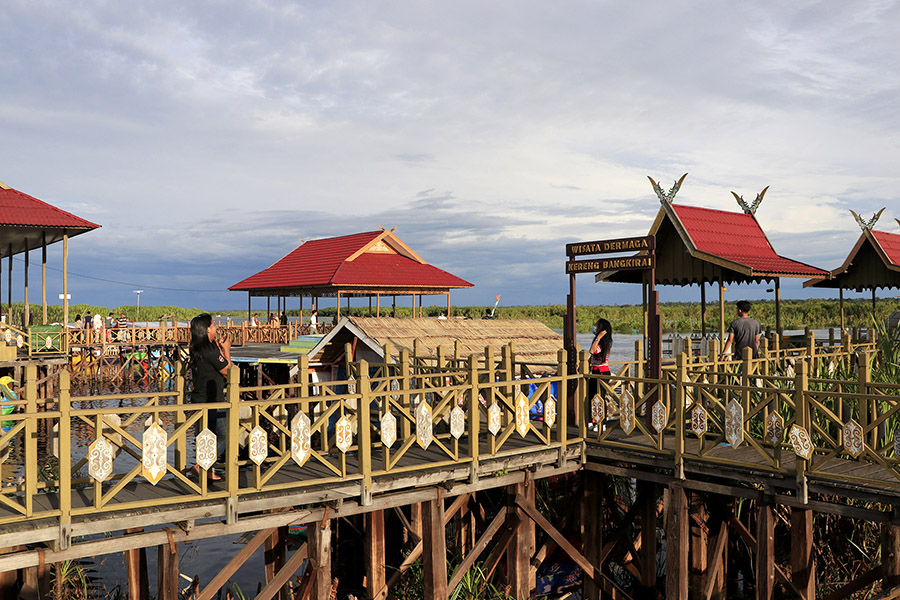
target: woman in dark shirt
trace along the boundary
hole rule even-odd
[[[591,375],[598,375],[602,377],[609,377],[610,369],[608,361],[612,343],[612,330],[610,322],[600,317],[593,328],[594,337],[589,352],[589,365]],[[601,398],[605,398],[605,389],[599,383],[598,379],[591,376],[588,380],[588,398],[590,402],[599,391]]]
[[[227,370],[230,365],[230,351],[231,343],[229,339],[217,340],[217,327],[209,314],[203,313],[191,319],[191,340],[189,348],[189,362],[192,373],[193,387],[190,401],[194,403],[225,402],[224,386]],[[224,409],[209,410],[208,428],[215,433],[217,440],[217,455],[220,462],[224,459],[226,445],[227,423]],[[209,475],[210,479],[217,480],[221,478],[210,468]],[[194,471],[199,473],[199,466],[195,464]]]

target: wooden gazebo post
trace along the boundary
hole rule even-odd
[[[844,299],[844,289],[841,285],[839,288],[839,297],[840,319],[840,325],[842,333],[841,335],[843,336],[843,332],[845,328]]]
[[[781,347],[781,336],[783,336],[783,330],[781,314],[781,301],[780,278],[775,278],[775,293],[776,315],[776,331],[779,338],[779,347]]]
[[[29,259],[30,251],[27,236],[24,240],[24,303],[23,324],[23,329],[27,327],[30,323],[29,290]]]
[[[68,241],[69,237],[67,232],[64,232],[63,237],[63,296],[64,318],[64,326],[67,326],[69,321],[69,305],[68,282],[68,273],[67,269],[68,263]]]
[[[13,266],[13,258],[12,245],[11,242],[8,246],[8,288],[7,292],[8,296],[8,306],[9,312],[8,323],[12,326],[12,288]]]
[[[48,313],[46,292],[47,284],[46,276],[47,260],[47,255],[46,232],[42,232],[42,324],[46,326],[48,319]]]
[[[341,297],[341,292],[337,290],[337,300],[336,305],[337,311],[336,318],[336,322],[339,322],[341,318],[341,309],[340,305]]]
[[[706,334],[706,300],[705,283],[701,280],[700,284],[701,300],[701,334],[704,338]]]
[[[725,288],[722,280],[720,278],[719,283],[719,332],[720,348],[724,349],[725,337],[725,303],[724,296]]]

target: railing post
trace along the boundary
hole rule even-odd
[[[185,389],[184,364],[179,359],[175,363],[175,377],[174,381],[175,401],[179,408],[185,404]],[[174,446],[174,462],[175,468],[181,471],[185,470],[187,463],[187,436],[185,435],[175,440]],[[180,409],[176,411],[176,429],[182,425],[186,420],[184,411]]]
[[[36,380],[37,368],[35,364],[31,363],[25,366],[25,396],[26,402],[25,445],[25,496],[26,516],[31,517],[33,513],[33,502],[37,489],[38,467],[37,444],[37,389]]]
[[[685,403],[686,399],[685,388],[685,384],[687,380],[687,373],[686,358],[683,353],[676,356],[676,379],[674,404],[676,429],[675,434],[675,476],[680,479],[685,479],[684,468],[685,428]]]
[[[468,382],[469,390],[468,429],[469,455],[471,459],[470,483],[474,484],[478,481],[480,426],[480,413],[478,368],[476,356],[473,353],[468,360]]]
[[[753,359],[753,352],[751,347],[745,347],[742,352],[742,361],[741,384],[742,388],[741,393],[741,402],[744,414],[749,414],[750,408],[750,382],[751,376],[750,371]]]
[[[485,347],[486,376],[487,380],[486,385],[487,394],[485,398],[486,406],[486,410],[490,408],[492,404],[496,401],[496,362],[494,354],[494,349],[490,346]],[[487,435],[488,445],[488,453],[492,455],[496,452],[496,436],[492,435]]]
[[[239,482],[238,450],[240,427],[240,392],[239,385],[240,379],[239,368],[232,364],[228,369],[226,389],[226,399],[228,403],[227,424],[227,442],[226,484],[229,496],[226,501],[226,523],[232,524],[237,522],[237,509]]]
[[[800,360],[797,364],[794,381],[795,388],[794,393],[794,399],[796,412],[795,419],[795,424],[806,429],[814,449],[815,445],[811,431],[808,426],[809,416],[809,408],[807,404],[806,393],[808,386],[808,378],[809,366],[807,360]],[[808,467],[808,460],[798,455],[795,462],[796,468],[796,475],[797,497],[804,503],[808,503],[808,488],[806,474]]]
[[[810,372],[815,373],[817,369],[816,364],[816,357],[815,334],[811,329],[807,329],[806,334],[806,350],[809,358]]]
[[[372,393],[369,378],[369,366],[367,361],[361,359],[359,363],[359,373],[357,389],[359,396],[357,409],[358,431],[359,466],[362,477],[360,504],[366,506],[372,504],[372,464],[370,400]]]
[[[514,381],[514,367],[512,351],[512,345],[508,343],[502,347],[503,363],[503,378],[505,384],[503,388],[507,399],[511,407],[515,406],[515,388],[512,382]],[[503,427],[510,419],[514,419],[506,409],[501,411]]]
[[[635,371],[632,376],[639,381],[635,384],[634,397],[637,398],[642,398],[644,393],[644,385],[642,381],[645,371],[643,340],[635,340],[635,352],[634,356],[635,362]],[[589,373],[586,368],[583,373]]]
[[[592,417],[591,405],[593,398],[588,397],[588,377],[589,373],[588,362],[588,352],[583,350],[578,353],[578,366],[576,372],[578,376],[578,387],[575,395],[576,413],[576,418],[579,428],[579,434],[582,439],[586,439],[588,434],[587,426],[589,421]],[[598,423],[598,431],[602,430],[602,423]],[[641,343],[638,340],[636,344]]]
[[[70,375],[67,369],[60,369],[59,374],[59,390],[58,399],[60,415],[59,419],[59,502],[60,514],[59,549],[64,550],[69,547],[71,536],[71,424]]]
[[[412,400],[410,391],[411,373],[411,369],[409,351],[405,348],[400,350],[399,358],[400,360],[400,374],[401,378],[400,382],[401,398],[402,405],[408,414],[412,416],[413,414]],[[407,439],[411,434],[411,423],[406,417],[400,418],[400,427],[401,439]]]
[[[560,444],[560,452],[558,464],[560,467],[564,467],[566,463],[566,459],[568,440],[568,411],[565,405],[568,394],[568,388],[567,384],[568,380],[567,353],[565,349],[558,350],[558,364],[557,375],[560,379],[558,384],[557,395],[557,438]],[[560,399],[562,399],[562,406],[560,409]]]
[[[867,430],[869,423],[877,418],[877,414],[870,414],[869,384],[871,380],[871,366],[869,352],[863,351],[858,356],[858,391],[860,395],[859,405],[859,412],[860,424],[864,432]],[[877,447],[876,441],[877,431],[873,428],[871,434],[872,438],[870,443],[872,447]],[[868,437],[864,433],[864,439]]]

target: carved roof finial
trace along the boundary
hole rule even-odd
[[[850,211],[853,215],[855,219],[863,231],[871,230],[872,228],[886,208],[884,207],[876,213],[874,213],[872,218],[868,221],[864,221],[855,211],[851,210]]]
[[[680,179],[676,181],[668,193],[665,193],[663,189],[653,178],[648,176],[654,191],[663,205],[667,204],[671,205],[674,198],[681,186],[688,173],[685,173]]]
[[[742,196],[738,196],[735,192],[731,192],[735,198],[745,214],[755,215],[757,209],[761,203],[765,194],[770,186],[766,186],[757,196],[753,203],[749,205],[743,200]]]

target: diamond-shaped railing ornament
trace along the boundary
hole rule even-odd
[[[421,402],[416,411],[416,437],[419,444],[423,449],[427,449],[432,441],[433,437],[433,426],[432,407],[426,402]]]
[[[400,388],[399,381],[396,379],[391,379],[390,384],[390,388],[392,392],[397,392]],[[401,395],[397,394],[392,394],[391,398],[395,401],[399,401]]]
[[[154,423],[147,428],[144,432],[142,442],[142,476],[154,485],[160,481],[167,471],[166,449],[167,445],[167,433],[158,423]]]
[[[556,421],[557,413],[557,404],[554,396],[550,395],[544,404],[544,412],[543,416],[545,425],[552,428]]]
[[[105,480],[112,474],[115,449],[114,445],[103,436],[93,442],[89,447],[88,452],[88,471],[90,476],[97,481],[101,482]]]
[[[708,415],[706,409],[699,405],[698,405],[691,411],[691,430],[699,437],[705,434],[708,430]]]
[[[336,423],[335,428],[336,446],[344,453],[348,452],[352,446],[353,440],[352,425],[350,420],[347,415],[343,415]]]
[[[743,421],[743,406],[734,398],[729,401],[726,407],[725,414],[725,436],[727,441],[733,448],[737,448],[742,443],[744,438]]]
[[[356,379],[351,373],[348,378],[347,389],[349,394],[356,394],[357,387],[356,383]]]
[[[25,342],[24,338],[20,333],[16,338],[16,344],[18,348],[22,348],[24,346],[24,342]]]
[[[457,406],[450,413],[450,433],[455,439],[459,439],[465,432],[465,413],[461,407]]]
[[[620,424],[625,434],[628,435],[634,430],[636,424],[634,398],[629,392],[622,395],[620,402]]]
[[[863,429],[861,425],[851,418],[843,427],[843,444],[846,451],[854,458],[859,457],[864,451],[865,447],[863,437]]]
[[[267,433],[261,426],[257,425],[251,430],[249,438],[249,459],[260,466],[267,457],[268,453]]]
[[[784,438],[784,419],[779,413],[771,413],[767,419],[765,425],[765,440],[774,445],[778,445],[782,443]]]
[[[195,444],[196,464],[202,468],[207,470],[213,467],[217,459],[217,438],[214,432],[205,427],[195,438]]]
[[[789,437],[794,451],[797,456],[808,460],[812,457],[813,451],[812,443],[808,433],[805,428],[793,424],[789,433]]]
[[[529,408],[529,402],[527,397],[524,393],[520,392],[516,395],[515,414],[516,429],[520,435],[520,436],[525,437],[528,432],[530,423]]]
[[[397,436],[397,421],[392,412],[388,411],[381,418],[380,422],[381,440],[383,445],[389,448],[396,442]]]
[[[600,423],[604,420],[605,414],[605,404],[603,399],[599,394],[595,394],[591,401],[591,417],[593,422]]]
[[[654,429],[659,433],[664,429],[667,423],[667,409],[665,403],[660,400],[655,403],[651,412],[651,422]]]
[[[298,412],[291,421],[291,454],[292,458],[298,466],[303,466],[311,454],[311,421],[305,412]]]
[[[493,435],[497,435],[501,429],[501,409],[498,402],[493,402],[488,410],[488,430]]]

